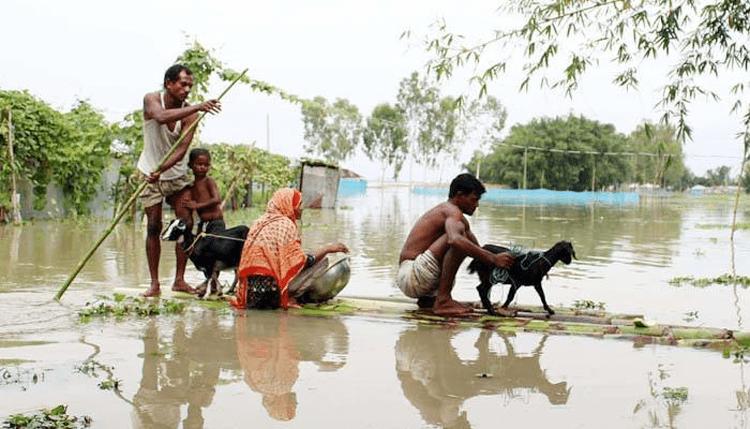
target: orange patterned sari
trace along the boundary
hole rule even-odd
[[[276,280],[280,290],[280,303],[284,309],[288,308],[288,287],[290,280],[300,272],[306,261],[306,255],[301,246],[301,235],[296,223],[297,213],[301,209],[302,195],[298,190],[286,188],[277,191],[270,200],[265,214],[255,221],[250,230],[244,245],[239,267],[240,284],[235,297],[231,302],[234,307],[242,309],[246,308],[248,288],[247,276],[252,275],[270,276]]]

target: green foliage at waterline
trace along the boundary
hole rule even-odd
[[[41,211],[46,205],[46,186],[53,182],[62,189],[67,205],[76,214],[87,214],[86,204],[93,198],[101,181],[102,172],[109,165],[111,144],[115,129],[106,122],[102,114],[85,101],[80,101],[70,112],[62,113],[25,91],[0,91],[0,152],[5,160],[12,140],[14,164],[3,162],[0,166],[0,207],[9,207],[11,203],[11,175],[15,173],[17,179],[26,179],[32,183],[35,198],[34,208]],[[12,112],[9,120],[8,111]]]
[[[3,428],[10,429],[73,429],[90,427],[92,422],[90,416],[71,416],[67,414],[67,406],[63,405],[59,405],[51,410],[42,410],[37,413],[29,415],[18,414],[10,416],[3,424]]]
[[[115,293],[111,298],[106,296],[99,296],[96,301],[86,303],[83,309],[78,310],[79,321],[84,323],[90,321],[96,317],[104,318],[109,317],[121,318],[126,316],[147,317],[162,314],[181,314],[188,305],[186,301],[177,301],[161,298],[157,300],[131,297],[121,294]]]

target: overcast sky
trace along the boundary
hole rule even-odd
[[[141,107],[144,93],[160,88],[163,72],[195,38],[227,66],[239,70],[248,68],[250,77],[267,82],[286,91],[309,99],[320,94],[328,99],[345,98],[357,106],[366,117],[375,105],[384,102],[395,103],[399,82],[413,71],[423,71],[426,57],[419,42],[437,18],[442,18],[458,32],[480,36],[479,31],[489,32],[500,20],[495,13],[497,0],[454,1],[450,0],[381,0],[373,3],[354,0],[275,0],[270,2],[139,0],[112,2],[97,0],[3,0],[0,30],[0,90],[24,89],[60,110],[67,110],[79,99],[87,100],[113,121],[120,121],[125,114]],[[594,70],[571,100],[551,90],[518,93],[518,76],[505,76],[491,91],[506,107],[509,114],[506,131],[514,124],[525,123],[536,117],[574,114],[614,125],[620,133],[628,133],[645,120],[656,121],[662,114],[652,108],[659,97],[657,83],[646,80],[652,75],[659,77],[659,70],[643,74],[640,92],[626,92],[611,85],[612,75],[604,69]],[[225,98],[221,115],[206,118],[203,139],[208,142],[255,143],[273,152],[296,157],[302,156],[302,125],[298,107],[271,96],[253,93],[244,86],[235,88]],[[741,143],[733,137],[739,129],[739,118],[730,116],[727,104],[696,103],[690,108],[694,139],[685,146],[687,166],[697,175],[726,164],[736,176],[741,156]],[[370,178],[379,179],[380,168],[360,154],[343,165]],[[429,176],[447,180],[460,170],[452,164]],[[445,90],[445,94],[469,90],[460,80]],[[459,163],[466,161],[475,147],[467,146]],[[406,29],[413,33],[410,41],[398,39]],[[400,180],[408,180],[410,171],[406,166]],[[225,84],[216,83],[214,90],[218,96]],[[423,180],[425,172],[415,173],[414,180]]]

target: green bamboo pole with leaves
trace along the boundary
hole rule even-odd
[[[78,264],[75,270],[71,274],[55,296],[55,300],[60,300],[62,296],[73,281],[94,253],[118,223],[145,188],[148,182],[144,179],[136,189],[132,195],[122,207],[109,226],[82,260]],[[187,130],[181,134],[179,138],[160,162],[157,169],[161,168],[175,151],[186,135],[193,131],[207,113],[202,111],[197,120],[193,122]],[[240,73],[219,96],[216,100],[220,100],[246,73],[247,69]]]

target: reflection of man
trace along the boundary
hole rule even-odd
[[[453,300],[451,295],[457,271],[466,256],[477,258],[489,265],[508,269],[513,264],[513,257],[508,253],[495,254],[481,248],[471,230],[468,222],[464,216],[473,214],[485,189],[479,180],[469,174],[459,174],[450,184],[448,200],[434,207],[417,220],[403,246],[399,259],[399,268],[396,280],[397,285],[407,296],[418,299],[418,305],[422,308],[432,307],[435,313],[448,316],[469,313],[472,309]]]
[[[543,393],[553,405],[567,403],[568,391],[566,382],[550,383],[539,364],[539,359],[546,337],[542,337],[538,346],[530,356],[517,356],[510,342],[503,336],[507,354],[502,356],[491,351],[489,347],[490,331],[481,330],[475,345],[479,354],[475,361],[467,362],[460,360],[450,342],[460,330],[439,329],[429,326],[418,326],[403,332],[396,344],[396,368],[405,396],[420,412],[426,423],[442,427],[467,428],[471,426],[465,412],[461,410],[464,401],[478,395],[501,395],[516,396],[519,388]]]
[[[225,351],[230,350],[234,359],[234,342],[223,340],[224,335],[219,335],[221,328],[215,316],[201,320],[192,331],[192,335],[188,336],[184,325],[180,322],[175,325],[171,339],[166,339],[175,352],[167,356],[160,348],[160,338],[156,323],[150,323],[143,336],[144,345],[142,379],[134,399],[133,428],[180,428],[181,410],[183,404],[187,404],[187,415],[182,422],[182,427],[187,429],[204,427],[203,409],[212,403],[222,364],[228,361]]]

